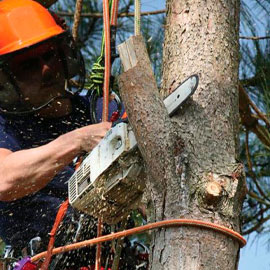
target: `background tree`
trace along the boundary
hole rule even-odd
[[[269,231],[269,195],[269,147],[270,145],[269,140],[270,136],[269,131],[269,71],[269,40],[269,19],[270,1],[258,1],[252,0],[242,5],[242,13],[241,54],[240,77],[241,88],[240,97],[240,111],[242,124],[241,141],[241,159],[245,161],[248,187],[248,194],[247,199],[244,204],[243,215],[243,233],[246,235],[256,231],[258,235],[263,235]]]

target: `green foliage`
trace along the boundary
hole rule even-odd
[[[264,144],[246,127],[242,129],[241,138],[241,159],[245,164],[247,176],[247,186],[249,191],[243,209],[243,233],[248,234],[255,231],[259,234],[269,231],[270,207],[270,155],[269,146]],[[254,40],[240,39],[241,49],[240,76],[241,82],[251,99],[264,116],[269,120],[270,106],[270,38]],[[253,1],[242,1],[241,15],[241,35],[257,37],[260,36],[269,36],[269,27],[270,19],[269,15],[270,5],[270,1]],[[258,117],[260,125],[264,127],[266,131],[270,131],[269,125]],[[252,114],[257,115],[253,109]],[[250,134],[246,138],[246,133]]]

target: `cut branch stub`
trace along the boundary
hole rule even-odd
[[[206,184],[205,192],[204,196],[204,200],[208,205],[212,205],[217,203],[220,199],[222,194],[222,189],[221,185],[217,182],[211,181]]]

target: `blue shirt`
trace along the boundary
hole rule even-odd
[[[0,202],[0,236],[6,243],[19,248],[24,248],[32,238],[38,236],[47,236],[51,229],[60,204],[67,198],[68,194],[67,184],[68,180],[74,171],[74,168],[70,165],[56,175],[50,183],[44,188],[35,194],[10,202]],[[0,114],[0,148],[5,148],[14,151],[36,147],[46,144],[55,139],[59,136],[80,127],[91,124],[89,113],[89,104],[87,99],[82,97],[77,97],[72,100],[73,109],[71,114],[67,116],[59,118],[49,119],[33,116],[7,117]],[[101,120],[102,108],[102,103],[99,99],[97,110],[97,119]],[[116,102],[111,102],[109,108],[109,117],[117,108]]]

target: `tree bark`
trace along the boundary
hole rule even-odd
[[[238,126],[239,122],[238,101],[238,68],[239,48],[238,44],[239,26],[239,0],[216,1],[212,0],[168,0],[163,62],[163,81],[162,96],[167,95],[189,75],[196,73],[200,76],[199,87],[190,101],[186,103],[173,119],[169,118],[152,82],[143,66],[137,66],[136,77],[130,75],[130,70],[120,76],[120,87],[129,118],[135,133],[139,148],[145,161],[148,174],[147,190],[150,195],[153,208],[151,218],[157,221],[167,219],[181,218],[198,219],[223,225],[237,231],[240,230],[240,215],[246,190],[243,166],[238,160]],[[157,231],[152,234],[150,269],[156,270],[163,269],[237,269],[239,249],[239,243],[229,237],[210,230],[187,227],[168,228]]]

